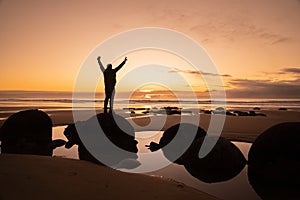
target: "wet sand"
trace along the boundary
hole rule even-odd
[[[1,182],[0,193],[0,199],[92,199],[141,199],[145,200],[156,199],[172,200],[179,199],[212,200],[217,198],[203,192],[194,189],[183,184],[168,179],[140,174],[132,174],[119,171],[106,167],[101,166],[85,161],[76,160],[54,157],[27,155],[0,154],[0,178]]]

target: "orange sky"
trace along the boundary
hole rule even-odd
[[[81,0],[23,0],[0,0],[0,64],[1,68],[0,79],[0,90],[33,90],[72,91],[79,68],[91,51],[100,43],[112,35],[134,28],[151,27],[161,27],[176,30],[194,39],[206,50],[216,64],[225,84],[229,96],[236,97],[258,96],[277,97],[299,97],[300,69],[300,2],[296,0],[215,0],[208,1],[200,0],[158,0],[146,1],[134,0],[130,1],[120,0],[103,1]],[[169,67],[174,68],[172,73],[177,72],[188,78],[196,91],[206,91],[200,76],[192,73],[192,68],[180,60],[169,55],[163,55],[164,60],[171,56],[173,62],[164,61]],[[134,68],[135,59],[143,57],[137,53],[128,56],[128,63],[119,75],[120,79],[130,69]],[[159,52],[144,52],[144,56],[155,57],[162,54]],[[124,85],[118,87],[118,91],[125,91],[131,88]],[[177,90],[184,90],[184,87],[179,85]],[[100,82],[99,89],[103,88]]]

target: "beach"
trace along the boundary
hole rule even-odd
[[[54,151],[54,157],[26,155],[12,155],[4,154],[0,155],[1,169],[0,179],[10,184],[2,184],[0,195],[4,199],[14,199],[22,197],[32,199],[42,198],[51,199],[56,198],[60,199],[67,198],[93,198],[100,195],[100,199],[112,199],[127,198],[136,199],[141,197],[145,199],[215,199],[219,198],[224,199],[236,199],[240,198],[242,194],[230,195],[236,187],[240,187],[240,181],[247,182],[247,170],[246,166],[239,175],[231,181],[222,183],[220,187],[216,184],[200,184],[199,180],[190,176],[182,166],[176,164],[172,164],[160,170],[149,173],[147,175],[127,173],[96,165],[86,161],[78,161],[76,144],[70,151],[62,147]],[[261,109],[256,113],[262,113],[266,116],[232,116],[221,114],[206,114],[202,111],[194,108],[190,114],[175,115],[156,114],[130,113],[123,109],[116,109],[115,113],[123,117],[131,124],[134,129],[136,137],[139,143],[138,148],[140,153],[147,153],[151,152],[145,146],[151,141],[159,142],[163,132],[172,126],[179,123],[192,123],[195,116],[199,117],[198,125],[207,131],[212,117],[225,118],[224,126],[221,133],[221,136],[231,141],[242,142],[239,148],[245,144],[247,149],[239,149],[243,152],[246,159],[252,142],[263,132],[274,125],[285,122],[300,122],[300,113],[296,110]],[[70,108],[62,109],[62,107],[50,108],[41,109],[49,115],[53,123],[54,139],[66,139],[63,133],[65,127],[74,122],[73,114]],[[259,199],[255,192],[251,191],[251,185],[246,188],[241,189],[251,193],[244,199]],[[90,116],[89,110],[82,109],[78,111],[82,120],[87,120]],[[3,119],[0,123],[2,124],[9,115],[13,113],[3,112],[2,115]],[[104,112],[100,107],[93,112],[98,114]],[[28,109],[28,107],[20,107],[16,110]],[[12,193],[16,189],[20,191],[19,193]],[[46,197],[42,196],[46,193],[50,194]],[[147,138],[148,133],[153,136]],[[242,111],[248,111],[252,109],[245,109]],[[131,191],[131,187],[136,189]]]
[[[0,195],[0,199],[137,199],[141,198],[146,200],[155,199],[163,199],[167,200],[176,199],[198,199],[209,200],[217,199],[210,195],[196,190],[177,182],[160,177],[156,177],[139,174],[135,174],[125,173],[85,161],[42,156],[26,155],[2,154],[0,157],[0,178],[1,182]]]

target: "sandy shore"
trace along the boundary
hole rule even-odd
[[[198,200],[203,199],[207,200],[212,199],[217,199],[212,196],[186,186],[184,184],[165,179],[160,177],[156,177],[139,174],[133,174],[117,171],[110,168],[93,164],[89,162],[55,157],[26,155],[0,154],[0,178],[1,182],[0,193],[0,199],[10,200],[11,199],[141,199],[145,200],[152,199],[162,199],[166,200],[170,199],[193,199]]]

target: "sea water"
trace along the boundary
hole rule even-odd
[[[89,93],[83,93],[80,98],[72,99],[72,92],[46,92],[24,91],[0,91],[0,120],[4,120],[8,116],[16,112],[27,109],[40,109],[44,111],[69,110],[69,111],[77,109],[98,109],[103,108],[103,93],[96,94],[96,97],[90,98]],[[206,99],[202,99],[200,98],[196,100],[187,99],[183,99],[179,101],[176,99],[129,99],[131,100],[116,97],[114,101],[114,106],[115,110],[126,111],[126,108],[137,108],[154,109],[169,106],[182,108],[184,110],[192,110],[194,109],[209,110],[213,109],[214,105],[226,105],[226,109],[231,110],[253,110],[256,106],[262,110],[277,110],[280,108],[284,108],[291,110],[300,111],[300,99],[226,99],[226,101],[218,102],[218,100]]]

